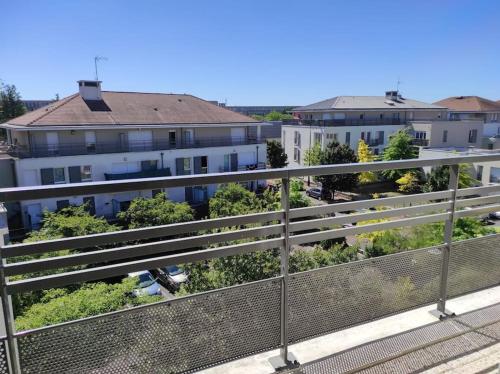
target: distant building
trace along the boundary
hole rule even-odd
[[[375,154],[381,154],[388,142],[390,135],[418,120],[433,121],[445,119],[447,114],[445,107],[405,98],[397,91],[389,91],[383,96],[339,96],[316,103],[292,109],[296,119],[283,121],[282,132],[282,143],[288,156],[290,165],[303,165],[304,161],[305,151],[318,142],[323,149],[330,141],[335,140],[342,144],[346,144],[355,150],[360,139],[364,140]]]
[[[291,111],[295,106],[225,106],[226,108],[238,113],[240,113],[249,116],[255,115],[259,115],[263,116],[268,114],[272,112],[277,112],[282,113]]]
[[[56,101],[54,100],[22,100],[28,112],[29,111],[30,112],[46,106],[51,104]]]
[[[262,139],[261,128],[265,123],[213,104],[191,95],[101,91],[101,81],[82,80],[78,82],[79,92],[0,125],[7,130],[8,152],[14,161],[17,186],[28,186],[153,177],[160,176],[195,174],[265,168],[266,156],[266,144]],[[63,199],[45,199],[41,201],[25,201],[21,203],[22,218],[26,227],[35,228],[40,225],[41,215],[44,209],[54,211],[70,204],[88,203],[91,212],[100,216],[113,217],[118,212],[127,208],[132,199],[139,196],[150,197],[158,192],[149,190],[136,192],[89,196],[76,196]],[[176,201],[187,201],[193,204],[203,203],[215,192],[216,186],[197,186],[184,188],[171,188],[165,191],[170,199]],[[249,189],[256,189],[259,180],[248,184]]]

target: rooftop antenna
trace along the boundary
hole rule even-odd
[[[399,88],[401,83],[403,82],[400,81],[400,77],[398,77],[397,84],[397,92],[399,92]]]
[[[97,62],[100,61],[106,61],[108,60],[107,57],[100,56],[96,56],[94,57],[95,73],[95,80],[98,81],[98,73]]]

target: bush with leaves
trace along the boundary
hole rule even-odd
[[[45,291],[43,296],[39,303],[33,304],[20,316],[16,320],[16,326],[18,330],[23,330],[32,329],[101,314],[118,310],[131,306],[154,302],[160,300],[161,296],[145,296],[135,297],[131,296],[131,292],[136,286],[137,279],[133,278],[125,278],[121,283],[115,284],[108,284],[100,282],[87,284],[72,292],[67,289],[54,289]]]
[[[403,176],[395,181],[398,186],[398,190],[399,192],[408,193],[412,193],[419,192],[421,188],[420,181],[417,175],[414,171],[407,171]]]
[[[267,142],[267,161],[271,168],[282,168],[287,166],[288,162],[287,155],[280,142],[273,140]]]
[[[124,222],[127,227],[131,229],[175,223],[192,221],[194,218],[194,213],[191,207],[186,202],[180,203],[171,201],[167,199],[165,193],[158,193],[152,198],[144,198],[140,197],[133,200],[127,210],[118,213],[117,218]]]
[[[332,141],[327,146],[325,150],[321,153],[321,164],[326,165],[350,163],[354,163],[358,162],[358,158],[352,149],[348,146],[344,144],[340,145],[337,141]],[[332,199],[334,198],[335,191],[349,191],[356,187],[358,182],[358,174],[333,174],[331,175],[326,175],[318,176],[317,179],[321,184],[322,188],[326,191],[329,192]]]
[[[387,161],[413,159],[418,157],[418,153],[412,142],[412,137],[404,130],[400,130],[391,136],[388,144],[383,153],[382,160]],[[388,169],[381,172],[382,174],[387,180],[395,181],[412,169]]]
[[[358,143],[357,154],[359,162],[362,163],[373,162],[375,158],[373,154],[368,146],[361,138]],[[378,180],[377,175],[373,172],[361,172],[358,177],[360,184],[367,184],[376,182]]]

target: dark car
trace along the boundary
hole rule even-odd
[[[306,195],[307,195],[313,198],[320,200],[325,197],[325,194],[322,188],[320,187],[312,187],[314,188],[310,188],[306,191]]]

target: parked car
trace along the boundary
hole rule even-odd
[[[132,292],[133,296],[156,295],[161,295],[161,289],[159,284],[154,276],[148,271],[142,271],[138,272],[128,273],[128,277],[138,277],[137,287]]]
[[[186,272],[182,269],[174,265],[170,265],[172,266],[168,266],[161,268],[155,270],[158,275],[158,280],[168,288],[174,291],[178,290],[182,284],[188,282],[188,276]]]
[[[306,195],[307,195],[313,198],[320,200],[325,197],[325,194],[322,188],[320,187],[314,187],[306,190]]]
[[[497,212],[491,212],[489,215],[490,218],[492,219],[496,219],[496,220],[500,219],[500,211],[495,211]]]

